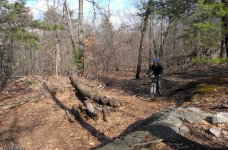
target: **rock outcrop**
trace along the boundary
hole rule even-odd
[[[184,124],[187,123],[193,125],[197,124],[203,120],[206,120],[215,124],[222,122],[227,122],[227,113],[223,113],[213,114],[204,112],[197,108],[193,107],[183,108],[179,108],[169,107],[164,110],[154,114],[150,117],[140,122],[136,123],[129,133],[116,139],[112,142],[105,145],[96,150],[124,150],[141,149],[144,145],[143,149],[150,149],[155,146],[157,142],[163,141],[181,143],[188,146],[188,148],[196,149],[214,149],[190,140],[184,135],[192,131]],[[220,134],[226,132],[220,128],[216,127],[210,129],[211,134],[212,134],[216,137],[220,136]]]

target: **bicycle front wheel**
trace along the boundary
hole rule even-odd
[[[151,85],[150,91],[150,95],[151,101],[154,101],[156,98],[156,85],[157,84],[153,83]]]

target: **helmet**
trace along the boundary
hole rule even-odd
[[[156,57],[153,61],[153,63],[158,63],[158,59]]]

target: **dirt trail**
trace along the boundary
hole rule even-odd
[[[188,90],[179,88],[189,82],[196,81],[222,75],[222,79],[227,83],[227,67],[217,67],[179,73],[165,74],[162,80],[163,88],[163,96],[157,98],[155,102],[150,102],[149,93],[150,79],[142,77],[140,80],[129,79],[129,75],[124,77],[116,77],[114,81],[100,93],[125,101],[124,106],[113,112],[110,115],[111,122],[109,123],[100,120],[96,122],[84,115],[85,123],[78,122],[70,123],[66,117],[65,110],[79,104],[79,102],[70,83],[69,77],[60,77],[57,79],[53,77],[43,77],[37,76],[13,79],[6,80],[4,88],[0,89],[0,147],[22,147],[26,149],[40,150],[41,149],[49,150],[57,149],[61,150],[70,149],[79,149],[88,150],[110,141],[127,132],[126,130],[131,124],[144,119],[161,110],[168,106],[174,106],[179,105],[182,99],[181,105],[193,105],[199,107],[209,108],[209,103],[204,104],[200,103],[195,103],[198,101],[191,102],[187,99],[183,101],[183,95],[188,95]],[[91,81],[81,80],[89,89],[94,90],[100,83]],[[221,95],[217,100],[223,100],[227,98],[228,86],[220,90]],[[17,105],[19,100],[28,101],[24,104],[11,109],[6,109]],[[39,81],[45,81],[49,90],[45,89]],[[213,102],[213,95],[207,95]],[[164,142],[162,147],[170,148]],[[212,111],[223,111],[224,110],[216,109]],[[207,97],[202,97],[203,101]],[[53,97],[53,92],[55,93]],[[211,109],[206,110],[211,111]]]

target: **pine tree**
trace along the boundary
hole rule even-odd
[[[0,59],[0,75],[10,75],[13,71],[13,67],[15,63],[14,56],[14,50],[16,46],[19,47],[19,46],[23,47],[23,45],[30,46],[36,46],[37,42],[39,39],[39,37],[31,32],[31,30],[40,26],[39,21],[33,20],[31,16],[29,14],[29,9],[25,7],[25,3],[22,1],[17,1],[14,3],[10,3],[6,0],[1,0],[0,3],[0,12],[1,16],[0,21],[0,35],[1,33],[0,41],[1,45],[0,52],[1,61]]]

